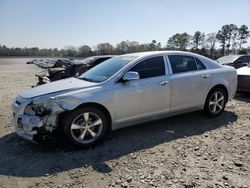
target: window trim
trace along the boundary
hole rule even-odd
[[[207,67],[199,58],[195,57],[194,58],[198,69],[196,70],[202,71],[207,70]],[[197,59],[205,66],[205,69],[199,69],[197,62],[196,58]]]
[[[144,58],[139,60],[135,63],[126,69],[121,75],[122,76],[117,77],[117,78],[114,83],[117,84],[115,83],[119,83],[121,78],[135,66],[143,61],[144,61],[151,58],[159,57],[163,57],[165,71],[165,75],[163,75],[151,77],[140,79],[138,80],[143,80],[150,79],[163,76],[166,76],[170,74],[168,63],[166,60],[165,56],[167,55],[163,54],[160,54],[162,55],[157,54],[149,57],[144,57]],[[138,81],[137,79],[136,81]]]

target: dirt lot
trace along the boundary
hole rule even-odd
[[[26,59],[0,59],[0,160],[0,187],[126,187],[184,187],[188,188],[195,187],[250,187],[250,96],[244,95],[239,95],[233,100],[228,103],[225,113],[216,118],[208,118],[201,112],[196,112],[160,120],[116,131],[103,142],[96,146],[88,149],[76,149],[69,146],[52,144],[44,146],[29,143],[18,138],[12,131],[10,104],[19,92],[35,84],[35,73],[40,70],[33,65],[25,65]]]

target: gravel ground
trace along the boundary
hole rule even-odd
[[[239,95],[233,100],[229,102],[224,113],[218,118],[208,118],[201,112],[196,112],[142,124],[113,132],[105,141],[92,148],[84,149],[77,149],[66,145],[54,144],[40,145],[29,143],[18,138],[12,131],[10,104],[19,92],[35,84],[36,79],[34,74],[41,70],[33,65],[25,65],[26,59],[8,59],[0,59],[0,160],[0,187],[99,187],[184,187],[188,188],[195,187],[250,187],[250,95]]]

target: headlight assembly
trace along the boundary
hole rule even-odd
[[[43,104],[35,104],[31,103],[27,105],[24,110],[24,114],[27,115],[35,116],[36,115],[38,116],[45,115],[49,114],[51,112],[49,108]]]

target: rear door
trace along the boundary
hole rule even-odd
[[[212,78],[212,75],[208,73],[206,66],[198,59],[191,56],[177,55],[169,55],[168,58],[172,73],[170,77],[172,84],[171,102],[170,111],[176,111],[183,110],[199,106],[204,104],[204,98],[206,97],[209,84]]]

